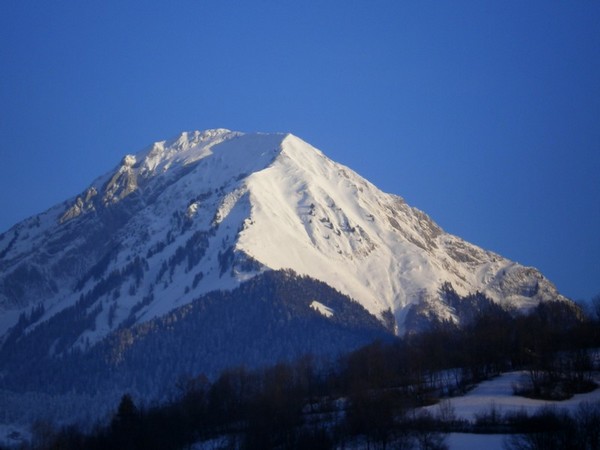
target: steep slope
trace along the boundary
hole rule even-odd
[[[18,323],[25,334],[65,309],[74,308],[87,320],[72,341],[73,348],[86,349],[121,327],[147,322],[214,290],[229,290],[267,270],[288,269],[324,282],[359,302],[372,314],[383,320],[393,313],[399,333],[414,328],[404,320],[409,312],[435,320],[461,321],[455,307],[446,303],[439,290],[447,282],[461,295],[480,292],[502,305],[524,309],[546,300],[565,300],[536,269],[526,268],[444,232],[427,215],[407,205],[400,197],[384,193],[349,169],[334,162],[302,140],[290,134],[246,134],[221,129],[181,134],[177,139],[157,143],[135,155],[127,155],[115,170],[97,179],[81,195],[21,223],[0,236],[0,336]]]
[[[251,197],[251,223],[240,235],[237,248],[270,268],[290,268],[324,281],[357,299],[375,315],[389,309],[395,312],[400,329],[405,325],[403,319],[410,306],[425,303],[430,313],[446,320],[458,320],[452,308],[440,301],[439,290],[448,281],[458,293],[464,296],[478,291],[508,307],[526,308],[545,300],[562,299],[552,284],[534,269],[524,267],[446,233],[424,213],[407,205],[400,197],[384,193],[352,171],[328,159],[319,151],[294,136],[288,136],[283,140],[281,154],[269,167],[248,177],[246,185]]]

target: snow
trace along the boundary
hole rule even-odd
[[[123,165],[126,166],[130,167],[134,165],[136,162],[136,156],[134,155],[126,155],[123,160]]]
[[[334,314],[334,310],[319,302],[315,300],[315,301],[311,302],[310,307],[322,314],[324,316],[328,318],[333,316]]]
[[[464,396],[447,399],[449,403],[454,409],[457,417],[471,421],[479,414],[487,412],[493,407],[500,413],[524,411],[529,414],[535,413],[540,407],[552,405],[572,411],[576,409],[582,401],[592,402],[600,401],[600,388],[586,394],[578,394],[569,399],[561,401],[554,401],[538,400],[514,395],[512,388],[521,378],[528,375],[523,371],[505,373],[491,380],[484,381]],[[437,405],[426,407],[434,413],[437,409]]]
[[[148,176],[165,171],[175,166],[187,165],[210,155],[212,151],[212,147],[221,143],[228,139],[232,139],[240,134],[224,129],[215,129],[202,132],[198,131],[192,132],[184,132],[177,138],[170,141],[161,141],[154,144],[148,149],[136,155],[136,159],[142,161],[140,172]]]
[[[460,294],[486,290],[483,280],[492,278],[499,271],[512,263],[443,232],[422,213],[409,207],[398,197],[384,193],[349,169],[328,159],[323,153],[293,135],[287,135],[283,141],[281,154],[268,167],[249,176],[246,182],[252,205],[252,226],[240,235],[237,247],[267,266],[274,269],[291,268],[297,272],[322,280],[357,300],[373,314],[378,315],[389,308],[399,316],[404,308],[427,293],[434,297],[442,281],[450,281]],[[461,255],[469,254],[470,265],[458,263],[448,249],[461,249]],[[432,302],[431,306],[442,317],[453,318],[444,306]],[[491,297],[498,298],[494,290]]]
[[[600,402],[600,388],[586,394],[578,394],[569,399],[561,401],[548,401],[531,399],[514,395],[511,387],[527,374],[521,370],[502,374],[494,379],[482,382],[464,396],[450,398],[445,400],[452,408],[457,418],[473,422],[477,416],[489,412],[492,407],[499,415],[511,412],[525,412],[529,415],[536,413],[542,406],[554,405],[559,408],[574,412],[582,402]],[[449,433],[446,442],[450,450],[456,450],[476,448],[484,448],[488,450],[502,449],[504,440],[510,435],[492,434]],[[435,415],[438,411],[439,405],[434,405],[423,408]]]

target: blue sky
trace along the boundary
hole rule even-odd
[[[0,7],[0,231],[81,191],[92,179],[114,167],[124,154],[138,151],[154,141],[170,138],[185,130],[221,127],[242,131],[289,131],[315,145],[335,160],[349,166],[382,189],[403,196],[408,203],[426,212],[447,231],[516,261],[539,268],[568,297],[587,300],[600,291],[600,1],[573,1],[312,1],[59,1],[3,0]]]

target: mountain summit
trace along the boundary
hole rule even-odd
[[[565,300],[537,270],[520,265],[445,232],[424,213],[407,205],[401,197],[383,192],[348,168],[333,161],[306,142],[291,134],[247,134],[220,129],[183,133],[174,140],[157,142],[140,153],[125,156],[115,170],[96,179],[82,194],[18,224],[0,236],[0,334],[5,336],[25,313],[29,318],[26,330],[31,331],[56,314],[83,301],[88,321],[72,342],[76,348],[87,348],[121,327],[143,323],[162,316],[213,290],[227,291],[266,271],[286,269],[324,282],[362,305],[369,313],[389,324],[391,316],[397,333],[419,329],[424,319],[461,323],[460,308],[448,302],[444,291],[449,285],[460,297],[479,293],[505,308],[525,309],[547,300]]]

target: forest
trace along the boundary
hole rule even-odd
[[[180,379],[173,399],[158,404],[124,393],[112,416],[85,431],[74,425],[58,427],[39,422],[32,427],[32,441],[22,448],[41,449],[163,449],[206,448],[259,449],[401,448],[446,449],[445,434],[454,431],[477,433],[507,433],[507,448],[516,449],[595,449],[600,448],[600,404],[583,404],[574,415],[550,407],[531,415],[524,414],[498,415],[493,410],[471,422],[457,419],[450,408],[444,408],[444,398],[466,392],[477,383],[507,371],[524,370],[528,375],[526,382],[514,388],[517,395],[558,400],[597,388],[593,376],[600,368],[596,357],[600,342],[600,311],[584,313],[566,302],[541,303],[528,314],[515,317],[495,311],[481,312],[468,327],[459,328],[447,323],[440,324],[430,331],[392,340],[377,340],[357,350],[337,357],[305,355],[295,360],[255,369],[238,366],[227,369],[211,380],[202,373]],[[418,408],[438,402],[440,413],[434,414]]]

